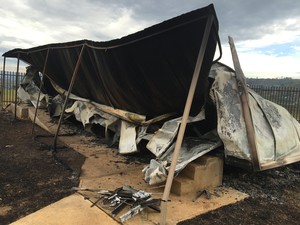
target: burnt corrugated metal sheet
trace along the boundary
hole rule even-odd
[[[122,38],[106,42],[96,42],[88,40],[83,40],[65,43],[51,44],[28,49],[15,49],[7,52],[2,56],[19,58],[29,64],[37,68],[41,72],[43,71],[46,55],[49,48],[49,54],[45,74],[58,85],[67,90],[82,46],[86,46],[84,50],[77,77],[72,92],[76,95],[112,107],[144,115],[150,118],[167,113],[183,111],[184,106],[207,21],[210,15],[214,18],[213,26],[210,33],[195,97],[192,112],[199,112],[204,102],[206,93],[207,79],[214,55],[218,40],[218,23],[213,4],[209,6],[190,12],[158,24],[136,33]]]

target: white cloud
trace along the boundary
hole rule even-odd
[[[28,1],[26,6],[26,1],[14,2],[13,6],[7,5],[0,9],[0,13],[2,17],[0,21],[0,43],[10,49],[15,41],[14,47],[26,48],[54,42],[64,42],[82,39],[89,39],[97,41],[102,41],[120,37],[141,30],[149,25],[152,21],[136,20],[134,17],[134,11],[128,7],[120,7],[115,4],[107,5],[100,1],[95,3],[82,1],[45,1],[43,5],[36,1]],[[10,46],[4,45],[6,43],[10,43]]]
[[[299,55],[300,53],[300,45],[296,46],[298,45],[295,45],[291,47],[296,51],[299,51]]]
[[[269,32],[261,35],[260,37],[255,39],[243,40],[238,43],[238,45],[241,49],[239,50],[243,51],[246,51],[255,50],[255,49],[269,46],[281,44],[292,43],[296,41],[300,41],[300,16],[297,18],[291,19],[287,19],[283,21],[280,22],[282,23],[276,23],[271,25],[271,29],[269,26]],[[259,28],[256,29],[259,30]]]
[[[300,77],[297,71],[300,71],[300,56],[276,56],[267,54],[251,52],[241,52],[236,45],[236,49],[239,58],[240,64],[244,73],[248,77],[258,77],[262,78],[279,77],[291,77],[299,79]],[[223,48],[223,57],[220,61],[231,67],[234,68],[232,60],[231,51],[228,45]]]
[[[146,27],[149,23],[150,22],[136,21],[133,17],[133,11],[130,9],[124,8],[120,10],[119,9],[118,18],[115,18],[108,23],[105,27],[105,33],[109,36],[113,38],[121,37],[138,31]]]

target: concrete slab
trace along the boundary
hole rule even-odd
[[[182,196],[178,196],[174,194],[170,194],[170,202],[168,203],[167,222],[168,225],[172,224],[176,224],[181,221],[192,218],[196,216],[218,208],[227,205],[240,201],[247,197],[247,195],[230,188],[219,187],[209,190],[212,195],[211,199],[206,199],[205,196],[202,196],[194,202],[192,202],[197,192],[192,192]],[[129,185],[135,188],[144,190],[151,193],[153,198],[161,198],[163,193],[164,187],[150,187],[139,179],[141,177],[138,172],[120,175],[118,174],[91,180],[92,179],[85,179],[81,180],[80,187],[86,187],[112,190],[123,185]],[[145,213],[141,213],[127,221],[125,224],[132,225],[149,224],[158,224],[160,220],[160,214],[150,209],[146,209]],[[85,196],[89,197],[92,202],[95,202],[98,198],[87,192],[80,192]],[[126,210],[117,215],[119,216],[126,212]],[[101,204],[97,204],[100,208],[101,208]],[[110,212],[108,209],[107,211],[108,215]],[[105,207],[101,209],[105,211]]]
[[[44,208],[21,219],[11,224],[14,225],[62,225],[85,225],[89,224],[98,225],[109,224],[113,225],[115,224],[119,224],[110,217],[104,213],[98,213],[101,212],[97,207],[90,207],[90,203],[84,199],[80,194],[74,194],[61,200]]]

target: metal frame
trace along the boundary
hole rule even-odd
[[[14,118],[16,121],[17,117],[17,105],[18,101],[17,96],[18,98],[17,93],[18,87],[19,71],[20,57],[20,53],[18,53],[17,66],[16,78],[15,83],[15,105]]]
[[[38,96],[37,103],[34,116],[32,128],[32,134],[34,134],[34,131],[36,119],[38,108],[39,106],[40,96],[43,85],[44,76],[48,59],[49,52],[49,48],[48,47],[46,56],[43,70],[42,75],[42,77],[39,89],[40,89],[39,92]]]
[[[5,73],[6,61],[6,57],[4,57],[3,64],[3,71],[2,80],[1,95],[1,108],[3,108],[4,97],[5,85]]]
[[[195,67],[188,95],[186,102],[182,119],[178,134],[172,159],[163,195],[161,203],[161,212],[160,225],[166,225],[167,209],[167,204],[169,197],[170,191],[174,176],[176,166],[179,155],[187,123],[193,99],[201,69],[210,32],[213,22],[214,17],[210,15],[207,20],[203,37]]]
[[[62,112],[60,116],[56,133],[54,137],[54,145],[53,143],[54,152],[56,152],[57,143],[57,139],[59,132],[60,128],[63,118],[66,106],[71,92],[77,76],[80,63],[81,63],[82,55],[86,44],[84,44],[81,49],[76,65],[71,79],[65,101],[63,107]]]

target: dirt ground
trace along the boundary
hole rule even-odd
[[[54,138],[44,136],[50,135],[36,126],[35,133],[41,136],[33,140],[31,133],[32,125],[29,121],[14,120],[13,114],[4,111],[0,111],[0,225],[8,224],[45,206],[73,193],[70,189],[78,185],[81,165],[84,161],[84,157],[72,149],[65,147],[60,143],[57,153],[53,154],[50,147]],[[250,198],[233,205],[229,205],[187,221],[180,222],[179,225],[207,224],[288,224],[299,224],[300,218],[300,163],[296,163],[291,165],[254,174],[235,167],[225,166],[224,173],[223,185],[227,187],[231,187],[250,195]]]
[[[53,140],[53,137],[45,138],[41,137],[34,141],[31,134],[33,124],[29,121],[19,120],[14,120],[14,116],[10,113],[4,111],[0,111],[0,225],[8,224],[56,201],[71,194],[71,188],[78,185],[79,181],[80,169],[84,161],[84,157],[73,150],[68,148],[63,148],[58,150],[57,154],[53,154],[47,143],[44,139]],[[44,136],[50,135],[38,127],[35,127],[35,133]]]
[[[223,184],[224,186],[231,187],[248,194],[250,197],[238,203],[220,208],[216,210],[186,221],[179,223],[179,225],[194,225],[198,224],[207,225],[223,225],[227,224],[234,225],[250,224],[257,225],[265,224],[272,225],[294,225],[299,224],[300,218],[300,163],[297,163],[275,169],[256,173],[250,173],[241,169],[228,166],[225,166]]]

